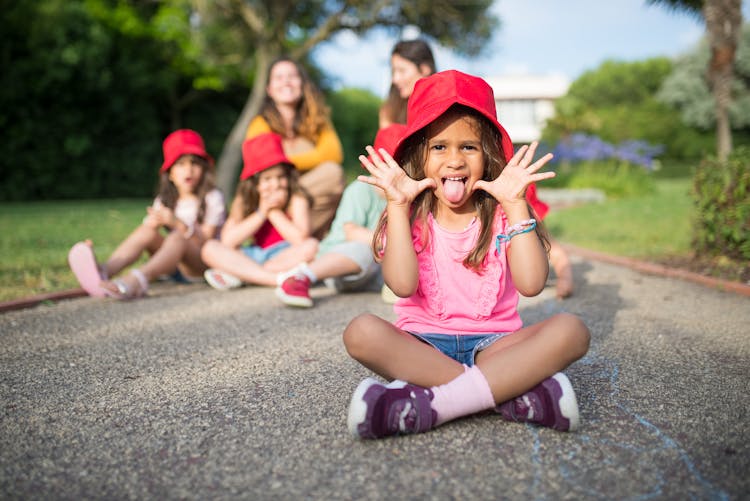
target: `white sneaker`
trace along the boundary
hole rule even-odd
[[[237,277],[221,270],[211,268],[204,271],[204,276],[209,285],[218,290],[228,290],[238,288],[242,286],[242,281]]]

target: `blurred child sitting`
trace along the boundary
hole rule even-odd
[[[244,141],[242,151],[244,164],[236,194],[231,206],[229,216],[221,234],[221,241],[208,242],[201,255],[210,267],[204,274],[207,281],[212,287],[222,290],[238,287],[245,283],[270,286],[277,285],[277,274],[299,263],[313,258],[317,249],[318,241],[311,237],[310,200],[306,193],[298,184],[298,173],[284,153],[280,135],[273,133],[265,133]]]
[[[328,235],[321,241],[316,259],[310,263],[302,263],[285,274],[285,278],[276,289],[276,294],[282,302],[290,306],[310,307],[314,304],[309,293],[310,285],[322,280],[328,286],[340,292],[349,292],[369,290],[379,290],[382,285],[382,277],[379,264],[375,261],[372,250],[372,242],[373,232],[385,207],[385,199],[381,189],[355,180],[345,190]],[[378,152],[381,148],[391,154],[405,126],[401,124],[394,124],[379,131],[375,139],[375,148]]]

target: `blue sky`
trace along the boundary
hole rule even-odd
[[[572,81],[586,71],[597,68],[604,60],[637,61],[659,56],[673,57],[693,49],[704,34],[703,23],[685,14],[671,12],[662,7],[646,5],[645,0],[574,0],[567,2],[556,0],[497,0],[491,9],[501,20],[502,25],[488,46],[485,55],[472,59],[462,58],[441,47],[433,47],[438,69],[457,69],[483,77],[522,73],[537,74],[562,74]],[[344,33],[317,49],[314,58],[339,86],[366,88],[381,96],[385,95],[389,82],[389,53],[397,38],[376,32],[361,40],[350,33]],[[750,2],[744,1],[742,10],[745,22],[750,21]]]

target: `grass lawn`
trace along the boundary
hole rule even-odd
[[[552,210],[545,221],[552,236],[563,242],[598,251],[623,256],[651,259],[689,255],[692,230],[692,200],[690,196],[691,179],[662,179],[656,181],[657,189],[655,193],[638,197],[610,200],[600,204],[590,204],[559,210]]]
[[[79,287],[67,264],[67,252],[76,241],[92,238],[98,258],[104,260],[115,248],[141,221],[150,199],[60,202],[0,203],[0,301]],[[647,196],[617,200],[552,211],[546,221],[551,234],[560,241],[595,250],[625,256],[656,259],[666,256],[685,256],[689,253],[691,209],[690,178],[657,180],[658,192]]]
[[[67,254],[71,246],[77,241],[89,238],[95,243],[95,251],[100,259],[106,258],[125,237],[138,225],[145,215],[145,209],[151,200],[137,200],[7,203],[0,204],[0,302],[38,294],[79,287],[67,264]]]

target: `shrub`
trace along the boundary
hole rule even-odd
[[[654,192],[655,186],[650,174],[656,165],[655,156],[663,151],[662,147],[652,145],[644,141],[628,140],[615,146],[595,136],[577,133],[559,142],[553,151],[555,156],[553,161],[557,175],[551,182],[545,182],[545,186],[553,186],[575,188],[599,188],[611,197],[624,197]]]
[[[716,256],[723,256],[738,260],[750,260],[750,147],[736,148],[725,163],[712,158],[704,161],[699,165],[694,178],[693,195],[696,206],[696,217],[693,242],[696,252]]]
[[[365,153],[364,147],[373,142],[378,129],[378,111],[381,100],[369,91],[349,88],[345,88],[329,96],[329,102],[332,112],[332,119],[341,141],[344,152],[344,167],[348,178],[353,178],[362,173],[362,168],[358,159],[359,155]]]

